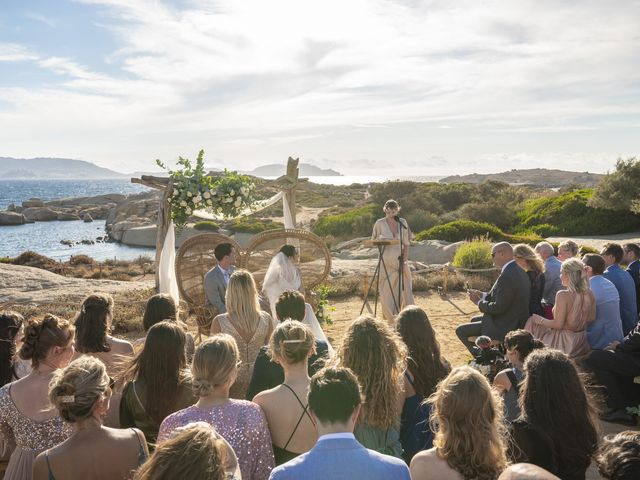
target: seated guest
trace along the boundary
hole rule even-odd
[[[219,243],[214,250],[214,255],[218,263],[215,267],[207,272],[204,277],[205,303],[212,306],[217,310],[217,314],[225,313],[227,311],[226,306],[226,289],[230,279],[231,274],[233,273],[236,260],[236,251],[230,243]]]
[[[24,330],[24,340],[19,352],[20,359],[32,361],[32,371],[27,376],[0,388],[0,435],[6,443],[15,447],[4,474],[4,480],[31,480],[33,463],[39,453],[64,441],[71,433],[71,427],[63,421],[50,403],[48,395],[49,383],[57,369],[65,367],[74,355],[73,341],[74,333],[73,327],[67,321],[47,313],[42,320],[28,322]]]
[[[609,411],[600,418],[604,420],[614,422],[631,423],[633,419],[626,411],[625,406],[637,405],[640,398],[640,385],[634,383],[633,379],[640,374],[640,320],[634,329],[620,343],[615,341],[603,350],[594,350],[584,363],[594,374],[598,383],[606,388],[607,394],[606,401]]]
[[[219,315],[213,319],[211,327],[211,334],[224,333],[234,337],[241,353],[241,363],[238,369],[237,378],[231,389],[230,394],[232,398],[245,398],[254,367],[254,363],[261,347],[267,344],[275,325],[270,315],[260,309],[259,301],[255,283],[252,274],[245,270],[237,270],[231,276],[226,295],[226,302],[227,312]]]
[[[398,334],[385,322],[380,322],[367,314],[355,320],[350,326],[334,361],[337,366],[348,368],[358,377],[366,400],[362,407],[354,432],[356,439],[367,448],[386,454],[401,457],[402,449],[399,438],[400,418],[405,398],[403,385],[407,362],[407,351]]]
[[[267,352],[269,347],[266,345],[261,347],[256,358],[250,382],[246,396],[246,400],[252,400],[259,392],[276,387],[284,382],[284,372],[282,366],[270,358]],[[289,319],[304,322],[306,307],[303,295],[296,291],[285,291],[280,296],[275,306],[276,314],[279,321],[283,321]],[[308,359],[308,375],[311,376],[323,366],[328,356],[328,346],[326,342],[316,339],[314,351]]]
[[[543,302],[547,305],[553,306],[557,292],[563,288],[560,278],[560,268],[562,263],[554,254],[554,247],[547,241],[536,244],[535,250],[542,259],[544,263],[544,273],[545,279],[543,295]]]
[[[524,377],[524,362],[527,356],[534,350],[540,348],[544,348],[544,344],[539,340],[534,339],[530,332],[523,330],[516,330],[506,334],[504,344],[506,352],[506,357],[512,367],[503,370],[497,374],[493,381],[493,386],[503,395],[505,412],[505,420],[512,422],[520,416],[520,407],[518,403],[520,384]]]
[[[16,354],[16,340],[24,321],[24,317],[18,313],[13,311],[5,310],[0,312],[0,387],[17,379],[15,367],[17,361]]]
[[[623,245],[623,249],[625,253],[624,261],[627,263],[627,271],[633,279],[636,287],[636,302],[638,311],[640,314],[640,245],[633,243],[628,243]]]
[[[602,276],[605,268],[605,261],[600,255],[592,254],[586,254],[582,259],[590,286],[596,302],[596,319],[587,326],[587,339],[592,349],[603,349],[615,341],[620,342],[623,337],[619,303],[619,294],[614,284]]]
[[[412,457],[418,452],[432,447],[433,435],[428,423],[431,408],[422,401],[434,392],[439,381],[446,377],[451,369],[449,362],[440,354],[440,347],[434,331],[424,310],[416,306],[407,306],[395,318],[396,328],[408,350],[408,364],[405,373],[405,398],[401,418],[400,439],[403,450],[403,458],[409,463]]]
[[[493,264],[502,271],[489,293],[484,293],[477,290],[469,290],[469,299],[476,304],[483,315],[471,318],[471,323],[459,325],[456,329],[457,336],[473,355],[475,351],[475,344],[468,338],[483,335],[488,336],[492,339],[502,341],[507,332],[522,327],[529,316],[530,280],[526,273],[515,263],[512,246],[505,241],[494,245],[492,249]]]
[[[519,463],[508,466],[498,478],[498,480],[560,480],[558,477],[543,469],[535,465],[526,463]]]
[[[454,369],[438,386],[437,390],[428,400],[432,407],[431,424],[436,432],[433,448],[417,453],[411,462],[411,478],[415,480],[436,479],[443,480],[482,479],[494,479],[504,470],[507,465],[504,425],[502,418],[502,405],[499,397],[492,389],[485,377],[471,367],[463,366]]]
[[[131,378],[124,388],[120,405],[120,423],[122,428],[135,427],[142,430],[150,447],[154,446],[160,425],[163,419],[173,412],[183,409],[195,403],[197,399],[193,394],[190,376],[187,366],[185,351],[186,336],[182,328],[174,322],[165,321],[157,323],[150,328],[143,349],[129,362],[124,378]]]
[[[362,398],[357,378],[348,368],[325,368],[312,377],[308,399],[310,413],[315,421],[319,437],[317,442],[311,450],[276,468],[272,471],[270,479],[275,480],[303,479],[308,480],[351,480],[355,479],[378,480],[410,480],[409,470],[403,461],[365,448],[354,438],[353,432],[362,404]]]
[[[114,304],[113,299],[110,295],[93,294],[85,298],[82,304],[80,312],[75,320],[76,333],[75,338],[76,357],[87,355],[100,359],[105,365],[109,376],[116,377],[121,367],[134,353],[132,344],[128,341],[115,338],[110,335]],[[122,384],[117,384],[114,389],[110,402],[110,409],[105,420],[105,425],[118,428],[120,426],[118,414],[122,390]]]
[[[527,274],[529,278],[531,287],[529,301],[529,315],[536,314],[544,316],[542,304],[542,299],[544,292],[545,279],[544,272],[544,265],[541,259],[532,248],[525,244],[519,244],[514,247],[514,258],[516,262]]]
[[[575,366],[568,356],[558,350],[542,349],[531,353],[525,362],[525,378],[521,388],[520,399],[522,417],[511,424],[511,433],[514,444],[511,450],[511,455],[513,463],[526,462],[537,465],[565,480],[584,479],[593,454],[596,450],[599,436],[596,426],[597,418],[593,400],[586,390]]]
[[[90,478],[129,479],[131,473],[147,459],[148,452],[144,435],[137,429],[116,429],[103,427],[103,419],[108,411],[111,394],[110,380],[103,363],[98,359],[90,357],[81,357],[54,375],[50,385],[49,398],[64,420],[73,425],[73,434],[61,444],[38,455],[34,464],[34,480],[60,479],[81,480]]]
[[[558,259],[562,262],[569,259],[574,258],[578,255],[579,251],[579,247],[577,243],[571,240],[565,240],[559,244],[558,249]]]
[[[531,315],[524,328],[532,333],[533,337],[540,339],[546,346],[560,350],[572,357],[582,356],[588,354],[590,350],[586,330],[589,323],[595,320],[596,314],[596,305],[594,296],[589,287],[589,283],[583,275],[584,265],[579,259],[570,259],[563,262],[561,269],[561,278],[563,285],[568,289],[559,291],[556,297],[552,321],[538,315]]]
[[[620,313],[622,321],[623,333],[625,335],[634,328],[638,320],[638,314],[636,298],[636,288],[632,277],[623,270],[620,266],[624,253],[623,249],[619,244],[613,243],[608,243],[603,249],[601,253],[607,267],[603,274],[604,278],[608,279],[617,287],[620,298]]]
[[[311,330],[305,325],[297,321],[288,320],[278,325],[271,337],[269,345],[269,356],[284,368],[284,382],[278,387],[259,393],[253,400],[264,410],[269,427],[276,465],[282,464],[311,449],[317,440],[317,432],[308,410],[307,398],[309,390],[310,380],[307,370],[307,362],[313,351],[315,342]]]
[[[171,436],[175,430],[188,424],[201,421],[211,424],[219,434],[229,442],[237,456],[243,480],[260,480],[267,479],[274,465],[274,460],[269,432],[265,417],[259,406],[249,401],[229,399],[229,391],[236,378],[240,359],[237,344],[232,336],[225,334],[217,334],[201,343],[196,349],[192,365],[193,387],[195,395],[199,398],[195,405],[169,415],[161,424],[158,436],[158,448]]]
[[[138,470],[133,478],[135,480],[173,480],[177,479],[202,480],[233,480],[240,479],[236,456],[230,445],[206,422],[194,422],[177,430],[173,436],[158,447],[148,460]]]
[[[142,323],[145,334],[154,325],[162,321],[171,321],[175,322],[185,330],[186,338],[185,348],[188,362],[192,358],[195,348],[194,338],[187,330],[187,326],[179,320],[178,313],[178,309],[172,296],[167,294],[156,294],[149,298],[146,305]],[[136,349],[144,344],[146,336],[132,342]]]
[[[606,436],[595,457],[595,461],[601,476],[607,480],[635,480],[640,478],[640,432],[636,431],[627,430],[614,435]]]

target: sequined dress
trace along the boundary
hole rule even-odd
[[[158,445],[170,438],[175,430],[190,423],[202,421],[212,425],[218,433],[226,439],[233,449],[237,456],[243,480],[267,480],[275,464],[270,435],[264,414],[258,405],[248,401],[230,399],[223,404],[207,408],[200,408],[195,405],[174,413],[165,418],[160,427],[157,441]]]
[[[11,383],[0,388],[0,433],[8,442],[16,444],[16,448],[11,456],[3,480],[31,480],[33,463],[37,455],[43,451],[59,444],[68,438],[72,432],[72,427],[57,416],[44,421],[34,421],[20,412],[14,403],[10,393]]]

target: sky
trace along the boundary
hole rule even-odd
[[[81,159],[123,172],[154,170],[156,157],[170,164],[180,155],[192,158],[203,148],[208,165],[246,170],[269,163],[285,163],[288,156],[350,175],[445,175],[539,167],[598,172],[613,170],[617,158],[640,156],[640,1],[490,0],[325,0],[313,2],[297,0],[76,0],[0,0],[0,157],[57,157]]]

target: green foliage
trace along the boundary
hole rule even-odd
[[[456,212],[459,218],[492,224],[501,229],[508,229],[513,226],[516,219],[515,210],[509,206],[495,201],[490,201],[486,203],[467,203],[461,206]]]
[[[215,222],[211,221],[202,221],[195,223],[194,228],[195,229],[201,231],[218,231],[220,227],[220,225]]]
[[[640,227],[640,217],[630,212],[618,212],[614,213],[608,210],[590,207],[588,203],[594,192],[590,189],[582,189],[555,196],[537,198],[525,201],[522,209],[518,214],[520,226],[520,231],[530,231],[542,234],[567,235],[590,235],[622,233],[635,230]]]
[[[640,160],[634,157],[626,160],[619,159],[616,164],[616,169],[613,173],[608,173],[597,186],[589,204],[594,207],[618,211],[629,211],[640,214]]]
[[[318,305],[315,314],[319,322],[328,325],[332,325],[333,323],[330,313],[331,311],[335,311],[335,307],[329,305],[328,297],[336,293],[335,289],[328,285],[324,284],[319,284],[314,290],[318,297]]]
[[[238,219],[232,224],[227,227],[235,232],[242,233],[259,233],[268,230],[284,228],[283,224],[269,220],[264,220],[252,218],[241,218],[243,219]]]
[[[421,231],[432,227],[438,224],[439,220],[438,216],[425,210],[418,209],[410,211],[404,216],[409,226],[412,231]]]
[[[313,232],[320,236],[324,236],[331,235],[338,238],[347,236],[356,237],[370,235],[376,218],[376,213],[381,211],[381,207],[374,205],[366,205],[366,206],[354,209],[338,214],[322,216],[315,223],[313,227]]]
[[[415,238],[419,241],[428,239],[454,242],[472,239],[476,237],[485,237],[495,242],[506,241],[513,243],[520,243],[535,244],[543,239],[536,235],[514,235],[506,233],[494,225],[488,223],[465,220],[457,220],[449,223],[436,226],[418,233]]]
[[[491,256],[492,245],[486,237],[478,237],[469,242],[462,245],[457,249],[453,259],[453,265],[460,268],[473,269],[483,269],[492,267],[493,264]]]

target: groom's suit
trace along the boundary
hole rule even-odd
[[[229,276],[233,273],[235,267],[231,266],[227,271],[227,278],[225,278],[225,274],[221,268],[217,265],[205,274],[204,281],[204,287],[206,299],[206,304],[214,306],[217,310],[217,314],[226,313],[225,295]]]

